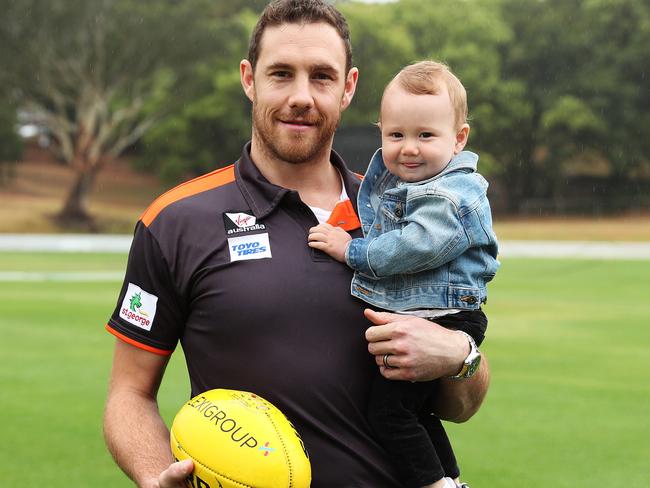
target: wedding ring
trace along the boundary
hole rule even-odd
[[[388,357],[392,355],[390,354],[386,353],[388,354],[384,354],[383,359],[383,363],[386,368],[391,369],[395,369],[396,367],[390,365],[388,361]]]

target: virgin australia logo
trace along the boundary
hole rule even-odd
[[[263,230],[267,228],[264,224],[257,224],[255,216],[245,212],[224,212],[224,222],[226,231],[228,235],[257,230]]]

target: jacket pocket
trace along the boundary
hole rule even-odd
[[[381,204],[380,210],[384,227],[384,231],[402,228],[407,222],[405,218],[406,212],[406,202],[401,200],[391,199],[384,199]]]

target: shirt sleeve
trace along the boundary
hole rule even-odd
[[[175,348],[181,334],[185,321],[185,315],[183,302],[173,280],[168,263],[164,256],[156,239],[142,222],[138,222],[129,254],[125,277],[115,309],[106,327],[108,331],[120,339],[142,349],[161,355],[170,355]]]
[[[346,262],[351,268],[373,278],[377,278],[398,274],[414,273],[436,268],[454,259],[468,249],[470,242],[454,201],[443,194],[425,194],[410,202],[405,224],[402,228],[391,230],[373,238],[353,239],[347,249]]]

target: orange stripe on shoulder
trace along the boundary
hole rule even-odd
[[[116,330],[112,328],[109,324],[106,324],[105,329],[110,333],[119,339],[129,344],[152,353],[157,354],[163,356],[167,356],[172,355],[173,351],[161,349],[146,345],[141,343],[122,334]]]
[[[363,180],[364,179],[364,175],[357,173],[353,173],[359,180]]]
[[[171,204],[184,198],[231,183],[235,180],[234,165],[230,165],[186,182],[168,191],[159,197],[145,210],[140,219],[145,226],[149,226],[162,210]]]

